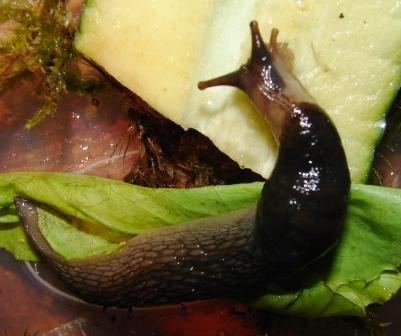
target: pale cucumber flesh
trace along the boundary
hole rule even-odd
[[[220,149],[242,165],[268,177],[276,161],[277,147],[269,130],[243,94],[232,88],[222,87],[199,91],[196,85],[198,81],[221,75],[236,69],[248,59],[250,48],[249,22],[256,18],[266,41],[273,26],[280,30],[279,41],[287,42],[295,56],[293,72],[314,98],[332,117],[342,137],[353,182],[363,182],[368,175],[375,145],[379,140],[384,124],[383,117],[399,87],[401,75],[401,6],[399,0],[380,0],[376,1],[356,0],[319,1],[309,0],[193,0],[189,1],[173,0],[88,0],[84,10],[75,43],[76,48],[103,68],[125,86],[137,94],[163,115],[186,128],[195,128],[209,137]]]

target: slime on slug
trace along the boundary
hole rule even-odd
[[[282,57],[277,42],[278,30],[272,29],[269,46],[264,44],[256,22],[251,22],[252,50],[250,60],[236,72],[198,84],[200,89],[218,85],[229,85],[237,87],[246,93],[258,111],[271,126],[279,147],[279,155],[271,177],[264,185],[260,200],[256,206],[217,217],[201,219],[167,228],[155,229],[130,239],[124,247],[108,255],[102,255],[81,259],[68,260],[54,252],[39,230],[36,206],[32,202],[19,198],[14,199],[20,218],[32,244],[51,265],[57,274],[73,292],[86,301],[104,306],[133,307],[169,304],[218,296],[230,296],[241,288],[262,288],[266,281],[278,279],[295,273],[330,250],[337,243],[342,231],[350,184],[349,171],[339,135],[329,118],[292,74],[287,60]]]

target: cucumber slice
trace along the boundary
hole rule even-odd
[[[235,70],[249,57],[250,44],[249,21],[257,19],[263,35],[267,38],[271,29],[276,26],[280,31],[279,41],[287,42],[294,53],[294,73],[319,104],[331,115],[342,137],[353,182],[364,182],[368,176],[375,146],[379,140],[384,126],[383,117],[399,87],[401,76],[401,8],[399,0],[355,1],[307,0],[193,0],[189,1],[171,0],[88,0],[86,4],[75,41],[76,48],[103,68],[129,89],[135,92],[160,113],[186,128],[195,128],[210,138],[220,149],[242,165],[268,177],[276,160],[277,148],[268,128],[241,92],[230,87],[221,87],[203,91],[197,89],[196,82]]]

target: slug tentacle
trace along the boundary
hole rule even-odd
[[[124,247],[114,253],[80,260],[66,260],[53,251],[39,231],[36,204],[17,198],[15,203],[23,225],[32,243],[72,290],[87,301],[107,306],[126,307],[172,303],[238,293],[239,288],[262,288],[266,281],[293,274],[330,250],[339,239],[342,230],[350,184],[349,171],[340,138],[332,122],[321,108],[317,105],[290,71],[288,60],[283,59],[277,40],[278,30],[272,29],[269,47],[264,44],[256,22],[251,22],[252,50],[250,60],[237,71],[199,84],[200,89],[218,85],[228,85],[238,87],[248,95],[258,111],[271,126],[279,147],[278,159],[270,179],[265,183],[258,206],[214,218],[207,218],[167,228],[153,230],[130,239]]]

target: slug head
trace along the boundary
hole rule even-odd
[[[287,79],[289,76],[287,75],[288,69],[281,60],[279,48],[277,44],[278,29],[273,29],[271,33],[269,46],[267,47],[262,38],[256,21],[252,21],[250,25],[252,40],[252,46],[251,55],[247,63],[241,66],[239,70],[207,81],[199,82],[198,87],[203,90],[210,87],[223,85],[237,87],[246,93],[257,110],[271,127],[273,133],[278,143],[288,115],[292,109],[292,101],[286,94],[286,83],[283,76]]]
[[[282,90],[284,86],[283,80],[273,63],[273,55],[277,49],[277,40],[278,30],[274,28],[271,32],[269,47],[267,47],[262,38],[256,21],[252,21],[250,25],[252,41],[252,48],[251,55],[247,63],[241,66],[239,70],[207,81],[202,81],[198,83],[198,88],[202,90],[215,86],[231,86],[236,87],[244,91],[252,98],[255,96],[255,89],[263,90],[265,94],[273,96]]]

